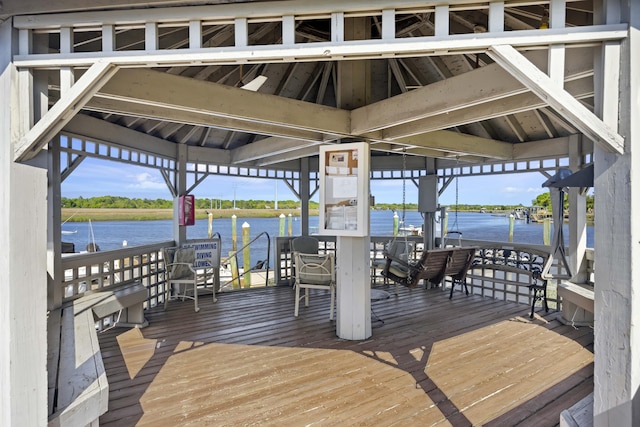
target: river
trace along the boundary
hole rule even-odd
[[[92,222],[91,227],[95,241],[101,250],[120,249],[125,241],[128,246],[135,246],[164,241],[172,240],[172,220],[155,220],[153,221],[108,221]],[[457,225],[455,212],[450,212],[447,228],[451,231],[460,231],[465,239],[483,240],[508,242],[509,221],[508,217],[482,213],[461,212],[457,214]],[[237,218],[238,241],[241,241],[241,227],[244,222],[249,223],[251,239],[264,231],[273,239],[279,234],[279,218]],[[514,243],[543,244],[543,225],[517,220],[514,227]],[[67,223],[63,226],[63,231],[76,231],[76,234],[63,234],[62,241],[74,243],[76,251],[83,251],[90,242],[90,228],[87,222]],[[393,226],[393,211],[371,211],[370,222],[371,236],[392,236]],[[214,232],[220,233],[222,240],[222,255],[231,250],[231,219],[220,218],[213,221]],[[194,226],[188,227],[187,239],[203,239],[207,237],[208,219],[198,220]],[[266,258],[267,238],[263,236],[253,244],[251,253],[252,261]],[[419,212],[409,211],[405,213],[406,226],[412,225],[419,227],[422,223],[422,218]],[[293,216],[292,227],[294,235],[300,235],[300,219]],[[593,226],[588,226],[587,231],[587,247],[593,247]],[[318,216],[310,217],[310,226],[315,229],[318,224]],[[564,237],[568,237],[567,225],[564,224]],[[272,240],[271,248],[275,247]]]

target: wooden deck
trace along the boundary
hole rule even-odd
[[[99,336],[110,389],[109,411],[99,419],[102,426],[152,425],[156,426],[337,425],[490,425],[557,426],[560,413],[593,391],[593,333],[589,327],[575,328],[558,323],[555,312],[529,321],[527,306],[456,293],[452,301],[439,289],[402,289],[400,296],[371,304],[374,310],[386,323],[373,322],[373,337],[365,341],[343,341],[335,336],[335,323],[328,320],[328,294],[312,293],[310,308],[301,308],[300,318],[294,318],[294,291],[290,288],[277,287],[220,294],[215,306],[209,298],[201,298],[201,311],[194,314],[192,301],[172,302],[167,311],[153,310],[146,314],[151,326],[141,330],[112,329]]]

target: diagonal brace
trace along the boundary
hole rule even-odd
[[[622,154],[624,150],[624,138],[606,124],[559,85],[555,83],[544,73],[513,47],[509,45],[494,45],[486,52],[490,57],[519,81],[564,117],[573,125],[585,135],[598,144],[605,150],[609,152]]]
[[[67,94],[63,95],[53,106],[20,140],[16,145],[14,155],[14,161],[25,161],[34,157],[84,106],[99,89],[117,72],[118,68],[108,61],[96,61],[69,90]]]

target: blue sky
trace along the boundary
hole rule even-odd
[[[154,169],[95,159],[87,158],[62,184],[62,196],[73,198],[81,196],[86,198],[107,195],[146,199],[170,199],[171,195],[160,173]],[[529,206],[536,196],[548,190],[540,185],[546,180],[542,174],[536,172],[519,174],[460,178],[458,182],[459,204],[497,205],[496,204]],[[295,197],[284,182],[272,180],[221,176],[210,176],[195,189],[194,194],[197,198],[207,198],[232,200],[235,194],[237,200],[246,199],[276,200],[276,184],[278,200],[293,200]],[[402,203],[402,180],[372,181],[371,192],[375,197],[377,203]],[[440,199],[441,205],[455,205],[455,180],[449,186]],[[406,203],[417,203],[418,199],[417,187],[408,179],[406,185]],[[318,199],[317,193],[313,200]]]

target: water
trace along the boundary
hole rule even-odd
[[[121,248],[125,240],[128,246],[135,246],[172,240],[172,220],[158,220],[154,221],[103,221],[91,223],[96,243],[102,251]],[[509,217],[465,212],[458,213],[456,222],[456,213],[449,213],[448,227],[449,231],[460,231],[464,239],[508,242]],[[246,222],[251,225],[250,233],[252,239],[262,232],[266,232],[272,238],[271,247],[272,251],[279,232],[279,218],[237,218],[238,248],[241,242],[242,224]],[[514,243],[543,244],[543,225],[536,223],[528,224],[524,221],[515,221],[514,230]],[[371,211],[370,222],[371,236],[392,236],[393,226],[393,211]],[[89,223],[65,223],[63,230],[77,230],[76,234],[62,236],[62,241],[74,243],[76,251],[83,251],[90,241]],[[231,230],[231,219],[222,219],[213,220],[213,230],[221,235],[223,257],[232,249]],[[206,239],[208,230],[208,220],[203,219],[187,229],[187,239]],[[256,261],[266,259],[267,249],[267,239],[262,235],[251,247],[251,259]],[[405,224],[419,227],[423,222],[420,212],[408,211],[405,215]],[[293,217],[292,227],[294,235],[301,235],[300,219]],[[587,247],[593,247],[593,226],[587,228]],[[310,217],[310,227],[318,227],[318,216]],[[568,226],[564,223],[564,237],[568,237]],[[289,229],[286,222],[285,231]]]

